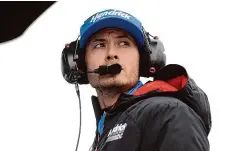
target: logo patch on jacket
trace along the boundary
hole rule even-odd
[[[125,124],[117,124],[114,128],[109,131],[107,140],[105,141],[108,142],[120,139],[123,137],[123,134],[127,126],[127,123],[123,123]]]

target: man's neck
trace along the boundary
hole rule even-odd
[[[121,93],[123,93],[121,88],[117,87],[113,87],[109,88],[109,87],[107,88],[97,88],[96,90],[98,99],[101,109],[104,109],[109,107],[115,104],[117,101]]]

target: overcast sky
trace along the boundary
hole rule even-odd
[[[129,0],[114,0],[110,1],[102,0],[97,1],[76,0],[72,1],[57,2],[36,20],[24,34],[24,35],[17,39],[0,45],[0,67],[1,71],[0,80],[0,151],[72,151],[76,148],[79,120],[78,99],[73,85],[68,84],[61,75],[60,60],[62,50],[65,44],[76,39],[79,33],[79,29],[83,22],[87,18],[98,11],[111,8],[123,10],[137,17],[143,24],[144,28],[152,34],[159,36],[165,46],[167,58],[167,64],[178,64],[182,65],[187,69],[188,73],[207,94],[210,102],[212,114],[213,126],[209,136],[210,145],[212,151],[221,150],[226,150],[225,144],[226,126],[225,118],[226,114],[225,103],[225,61],[225,55],[226,48],[225,43],[226,27],[225,16],[226,12],[225,7],[224,0],[164,0],[148,0],[144,1],[140,0],[135,1]],[[80,86],[82,102],[82,132],[79,147],[79,151],[87,151],[92,143],[95,132],[95,119],[90,98],[96,92],[88,85]],[[145,81],[149,79],[141,79]]]

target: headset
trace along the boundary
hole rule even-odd
[[[62,52],[61,59],[61,68],[62,74],[64,78],[68,83],[73,84],[77,83],[81,85],[82,84],[89,84],[87,76],[87,70],[85,62],[85,50],[80,48],[79,43],[79,35],[77,39],[77,40],[73,41],[70,43],[65,45],[65,47]],[[163,44],[157,36],[153,36],[148,33],[150,32],[146,32],[143,27],[144,41],[144,45],[138,48],[140,56],[139,69],[139,76],[142,77],[154,77],[157,72],[166,65],[166,59],[165,50]]]

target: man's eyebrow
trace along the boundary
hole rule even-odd
[[[100,38],[96,38],[90,41],[93,43],[96,42],[102,42],[106,41],[106,39]]]
[[[119,39],[122,38],[126,38],[130,40],[132,40],[132,37],[131,37],[127,35],[120,35],[115,37]]]

